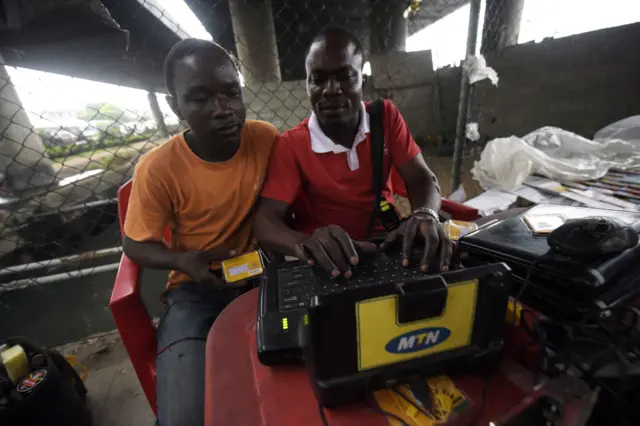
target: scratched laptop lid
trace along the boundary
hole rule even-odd
[[[547,253],[549,249],[546,238],[550,231],[568,220],[595,216],[616,218],[627,223],[640,232],[640,213],[612,210],[606,210],[569,206],[540,204],[513,216],[469,234],[460,240],[461,250],[469,254],[469,260],[472,265],[481,258],[484,260],[503,261],[512,267],[514,275],[525,275],[527,267]],[[620,254],[597,261],[586,262],[565,258],[560,261],[552,260],[541,263],[539,269],[549,275],[560,277],[565,281],[593,287],[603,286],[622,273],[636,261],[640,252],[640,244]],[[532,228],[532,223],[536,223],[543,232],[535,232]]]

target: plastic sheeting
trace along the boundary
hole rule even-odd
[[[640,169],[640,141],[626,141],[614,137],[621,134],[622,129],[619,125],[603,133],[604,137],[596,141],[590,140],[571,132],[554,127],[544,127],[534,131],[521,138],[514,136],[491,140],[484,149],[479,160],[474,165],[471,173],[483,188],[498,188],[510,192],[524,182],[526,178],[534,173],[553,179],[570,181],[596,179],[602,177],[610,168],[625,169]],[[636,117],[639,127],[640,122]]]
[[[594,136],[594,140],[601,140],[605,141],[613,139],[619,139],[627,142],[640,143],[640,115],[636,115],[619,121],[609,125],[597,132]]]

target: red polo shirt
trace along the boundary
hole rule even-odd
[[[298,231],[310,234],[317,228],[333,224],[341,226],[352,238],[359,240],[366,239],[374,198],[372,183],[372,170],[370,148],[368,104],[362,104],[365,120],[362,121],[351,151],[332,142],[320,129],[317,120],[313,115],[294,128],[281,135],[274,144],[262,197],[282,201],[292,205]],[[383,178],[385,182],[383,195],[388,201],[393,202],[393,186],[400,186],[397,177],[390,178],[392,167],[397,168],[421,153],[399,111],[390,101],[384,100],[384,117],[385,139]]]

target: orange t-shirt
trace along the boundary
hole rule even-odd
[[[162,241],[164,230],[168,227],[171,232],[170,249],[178,251],[207,250],[223,246],[241,253],[253,250],[255,245],[251,230],[255,203],[260,195],[267,168],[272,145],[279,133],[273,125],[261,121],[247,120],[243,128],[240,146],[236,154],[228,161],[217,163],[206,162],[194,154],[188,146],[183,134],[178,135],[143,156],[136,167],[124,228],[126,236],[137,242]],[[186,274],[178,271],[170,271],[167,289],[190,279]]]

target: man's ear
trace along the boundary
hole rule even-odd
[[[184,118],[182,117],[177,105],[177,101],[176,98],[170,95],[166,95],[165,99],[174,113],[178,118],[180,120],[184,120]]]

